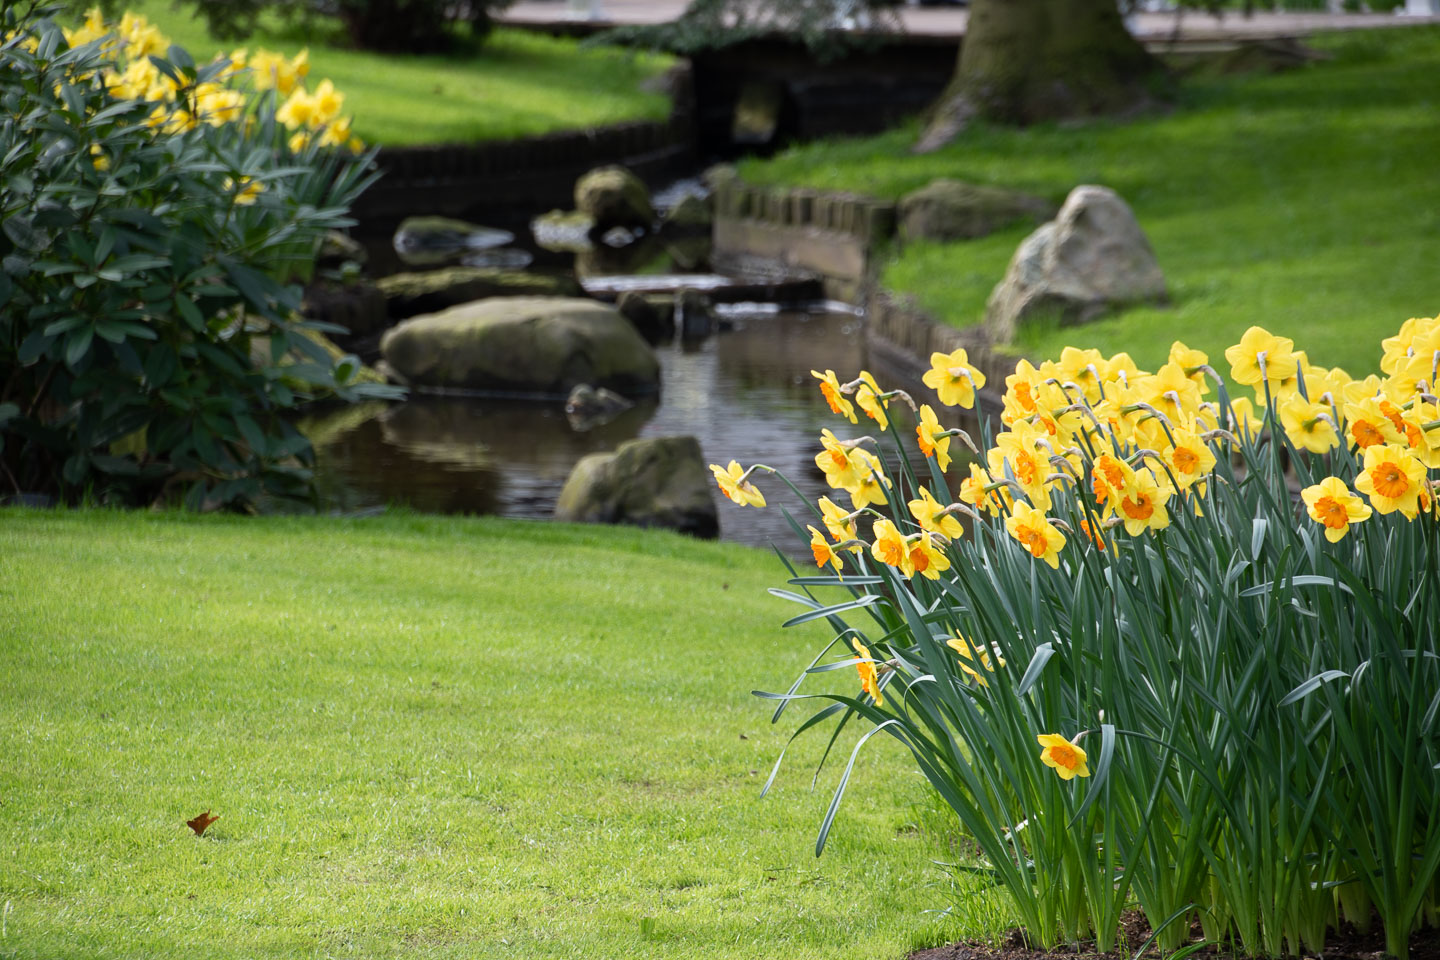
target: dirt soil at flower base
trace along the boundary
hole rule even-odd
[[[1133,960],[1135,950],[1150,937],[1150,928],[1142,915],[1137,910],[1122,917],[1120,947],[1109,953],[1096,952],[1093,941],[1047,951],[1029,947],[1021,931],[1013,930],[998,944],[963,942],[922,950],[910,954],[907,960]],[[1323,953],[1304,952],[1303,957],[1324,960],[1383,960],[1386,956],[1380,922],[1377,916],[1373,921],[1370,932],[1362,934],[1352,924],[1344,923],[1338,933],[1332,929],[1327,936]],[[1416,932],[1410,940],[1410,960],[1440,960],[1440,930],[1429,929]],[[1197,958],[1218,957],[1243,959],[1244,955],[1222,948],[1206,947],[1190,955]],[[1153,945],[1146,952],[1147,959],[1164,957]],[[1197,923],[1192,930],[1192,943],[1203,939]]]

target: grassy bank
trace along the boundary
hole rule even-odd
[[[937,154],[911,156],[916,124],[870,139],[814,144],[741,166],[747,181],[854,191],[896,198],[941,176],[1026,189],[1059,200],[1077,183],[1109,184],[1130,202],[1152,242],[1170,285],[1173,302],[1167,309],[1137,308],[1081,329],[1034,329],[1017,345],[1031,356],[1056,356],[1065,343],[1092,344],[1107,352],[1130,350],[1143,365],[1162,363],[1170,341],[1178,336],[1216,357],[1254,322],[1294,337],[1316,363],[1370,373],[1379,362],[1375,344],[1410,316],[1433,314],[1440,302],[1435,264],[1440,258],[1440,126],[1435,118],[1440,107],[1440,29],[1417,28],[1330,36],[1314,41],[1334,58],[1285,75],[1187,79],[1174,112],[1127,123],[1103,122],[1078,128],[987,129],[972,131]],[[916,245],[892,255],[882,279],[948,323],[962,327],[980,322],[986,300],[1027,227],[968,243]]]
[[[961,932],[923,912],[949,905],[947,886],[929,859],[953,860],[921,783],[895,749],[877,739],[865,748],[824,858],[813,858],[813,839],[844,757],[809,786],[823,740],[799,740],[771,797],[756,797],[783,740],[751,688],[783,689],[814,653],[816,634],[777,628],[796,608],[763,592],[782,579],[775,558],[758,551],[630,530],[443,518],[238,520],[133,514],[0,512],[0,901],[6,913],[0,957],[438,957],[893,958]],[[201,839],[184,822],[209,807],[221,817]]]
[[[127,7],[145,15],[199,59],[240,46],[263,47],[291,55],[308,46],[313,78],[329,77],[347,97],[346,110],[354,113],[356,133],[368,142],[390,145],[457,143],[511,138],[639,120],[664,119],[670,108],[668,97],[658,91],[654,80],[673,62],[667,57],[609,49],[580,49],[575,41],[509,29],[498,29],[476,53],[459,56],[395,56],[348,49],[285,33],[265,32],[239,44],[217,42],[189,7],[176,11],[168,0],[140,0]]]

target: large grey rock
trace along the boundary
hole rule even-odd
[[[1054,221],[1040,227],[1020,244],[1010,263],[1005,278],[994,289],[987,304],[986,327],[994,343],[1012,343],[1018,327],[1032,317],[1056,318],[1063,324],[1087,322],[1120,305],[1165,299],[1165,280],[1148,240],[1129,207],[1112,189],[1089,185],[1074,188]]]
[[[1044,199],[1020,192],[991,186],[976,185],[950,179],[938,179],[902,198],[898,209],[900,238],[907,242],[918,240],[951,241],[983,237],[1022,219],[1038,222],[1047,220],[1055,214],[1054,205]]]
[[[384,294],[386,309],[391,320],[402,320],[422,314],[433,313],[468,302],[494,297],[537,296],[579,296],[583,291],[572,277],[474,267],[458,266],[430,271],[397,273],[379,280],[377,285]]]
[[[594,224],[593,231],[602,234],[616,227],[649,230],[653,224],[655,217],[648,189],[637,176],[622,166],[615,165],[595,169],[584,175],[576,182],[574,194],[576,210],[589,216]]]
[[[653,350],[615,308],[592,300],[553,297],[490,298],[407,320],[386,333],[380,345],[385,365],[398,380],[423,389],[497,391],[567,395],[574,387],[584,382],[628,395],[650,393],[659,388],[659,365]]]
[[[645,527],[666,527],[704,538],[718,537],[718,515],[710,492],[711,480],[697,440],[692,436],[636,439],[623,444],[613,453],[587,455],[577,463],[561,491],[555,509],[556,520],[626,524]]]

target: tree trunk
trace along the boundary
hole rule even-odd
[[[1151,102],[1153,81],[1164,73],[1160,63],[1127,31],[1115,0],[973,0],[956,72],[937,105],[916,150],[924,153],[948,142],[975,118],[1014,124],[1132,111]]]

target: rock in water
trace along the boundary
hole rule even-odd
[[[635,327],[644,339],[652,345],[670,340],[675,334],[674,310],[673,301],[658,302],[636,291],[625,291],[620,294],[617,301],[617,308]]]
[[[718,324],[713,302],[707,295],[694,289],[684,288],[674,294],[674,322],[684,340],[699,340],[711,336],[715,331]]]
[[[401,320],[422,314],[433,313],[468,302],[494,297],[539,296],[579,296],[583,291],[572,277],[462,266],[430,271],[399,273],[383,278],[376,284],[383,292],[390,320]]]
[[[490,298],[407,320],[386,333],[380,344],[387,368],[401,381],[421,389],[514,392],[566,396],[576,385],[587,383],[628,395],[654,393],[659,385],[659,364],[653,351],[631,324],[613,307],[592,300],[555,297]]]
[[[578,432],[585,432],[610,422],[624,412],[634,407],[634,402],[606,388],[596,389],[587,384],[580,384],[572,390],[567,400],[565,408],[567,419],[572,429]]]
[[[595,233],[602,234],[616,227],[647,231],[652,227],[655,217],[648,190],[643,182],[626,168],[616,165],[596,169],[582,176],[576,183],[574,193],[576,210],[592,218]]]
[[[1005,278],[994,289],[987,304],[986,329],[995,343],[1013,343],[1018,326],[1035,316],[1057,319],[1063,324],[1084,323],[1116,307],[1131,303],[1163,301],[1166,295],[1165,280],[1148,240],[1129,207],[1112,189],[1087,185],[1074,188],[1054,221],[1040,227],[1020,244],[1010,263]]]
[[[719,531],[717,510],[710,492],[712,483],[697,440],[692,436],[661,438],[643,438],[625,442],[613,453],[591,454],[579,460],[566,482],[555,507],[555,519],[576,522],[594,522],[670,528],[702,538],[715,539]]]
[[[945,242],[983,237],[1022,219],[1043,222],[1055,215],[1053,203],[1028,194],[995,187],[970,184],[950,179],[938,179],[901,199],[899,206],[899,233],[903,241],[928,240]]]
[[[433,266],[472,252],[500,247],[515,241],[515,235],[507,231],[479,226],[468,222],[436,216],[415,216],[402,221],[393,238],[394,249],[404,262],[418,266]]]

